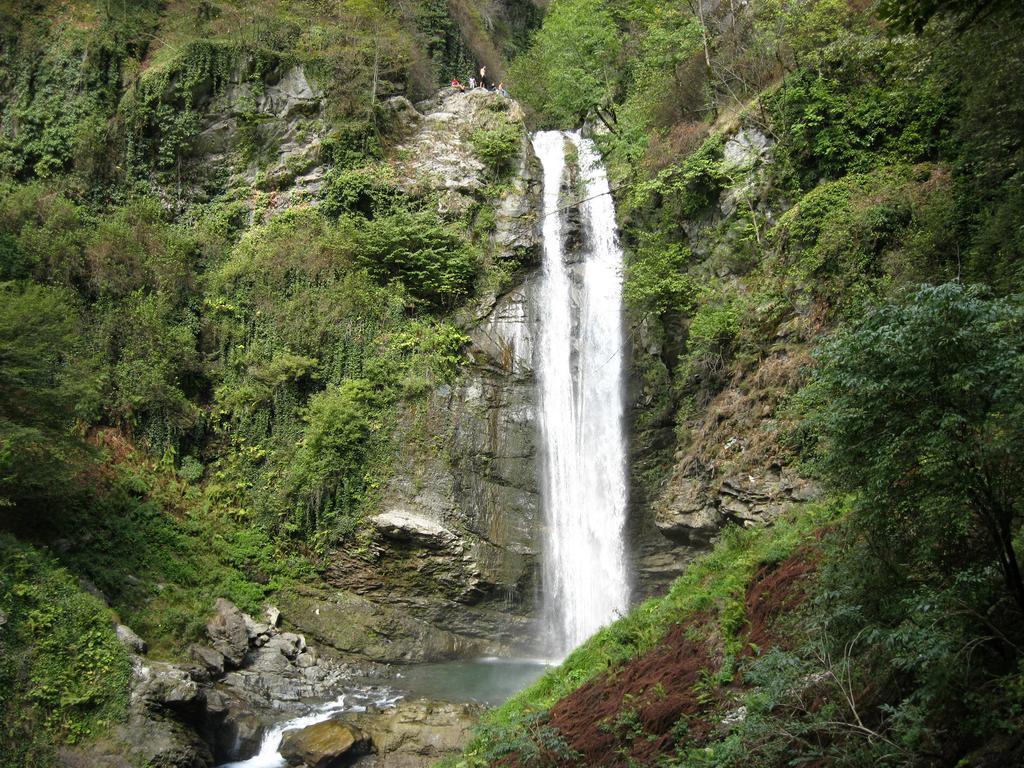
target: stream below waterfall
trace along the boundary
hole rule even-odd
[[[370,708],[386,709],[408,696],[435,699],[460,703],[473,702],[490,706],[497,706],[539,678],[552,664],[546,660],[486,657],[481,659],[417,664],[399,668],[394,677],[382,681],[368,680],[354,683],[336,699],[310,708],[309,712],[278,723],[268,730],[264,736],[258,753],[249,759],[222,764],[221,768],[281,768],[287,764],[278,751],[285,732],[310,726],[341,715],[365,712]]]
[[[263,737],[258,753],[249,759],[223,764],[219,768],[283,768],[287,761],[278,753],[284,733],[290,730],[306,728],[341,714],[364,712],[370,707],[385,708],[391,706],[400,699],[401,695],[388,688],[354,687],[334,700],[313,708],[309,713],[283,721],[269,729]]]

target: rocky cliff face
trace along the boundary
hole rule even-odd
[[[401,405],[394,434],[393,470],[364,547],[347,546],[333,553],[324,572],[324,584],[295,589],[280,598],[286,622],[340,653],[375,661],[418,661],[504,651],[533,637],[530,615],[534,602],[540,517],[536,471],[531,311],[533,272],[541,253],[538,221],[539,171],[527,136],[522,110],[516,102],[481,89],[465,93],[447,89],[416,107],[400,96],[381,103],[388,161],[400,186],[414,198],[434,200],[441,218],[453,222],[479,221],[489,240],[484,246],[489,274],[500,273],[503,279],[483,279],[475,299],[454,321],[469,338],[464,369],[458,381]],[[176,192],[178,201],[203,200],[226,189],[260,200],[253,215],[265,219],[288,207],[318,204],[331,159],[323,147],[329,133],[324,92],[300,65],[260,67],[239,60],[223,83],[201,82],[194,97],[200,126]],[[474,148],[474,134],[510,127],[520,131],[521,141],[510,171],[499,179]]]
[[[512,176],[493,205],[496,222],[487,257],[496,264],[508,264],[514,276],[501,290],[487,290],[456,320],[468,337],[467,365],[456,384],[439,387],[424,399],[403,404],[394,439],[398,449],[379,513],[370,520],[375,531],[366,553],[336,552],[325,576],[329,582],[359,595],[388,614],[419,624],[424,630],[414,643],[398,640],[375,657],[381,660],[418,660],[503,651],[527,644],[533,635],[531,613],[535,600],[540,514],[536,465],[535,385],[532,366],[534,329],[531,319],[534,271],[541,250],[537,220],[538,170],[524,129]],[[395,99],[390,107],[401,114],[407,137],[395,153],[394,165],[402,184],[410,189],[438,189],[437,203],[442,215],[457,217],[493,199],[493,178],[474,153],[469,137],[503,122],[523,126],[518,104],[481,90],[467,93],[444,91],[435,99],[417,106],[423,113]],[[305,596],[311,606],[318,598]]]
[[[172,185],[157,179],[155,187],[162,188],[168,208],[181,211],[191,202],[204,202],[233,190],[243,194],[266,194],[264,213],[268,215],[287,206],[307,202],[315,203],[328,167],[322,149],[330,130],[324,91],[301,65],[273,59],[256,64],[250,57],[239,57],[226,74],[210,71],[197,78],[190,95],[199,126],[182,157]]]
[[[484,288],[455,321],[470,339],[464,372],[457,382],[401,406],[394,437],[398,450],[378,515],[370,521],[373,534],[365,549],[346,547],[333,555],[324,575],[328,589],[312,586],[282,596],[286,620],[337,651],[376,661],[415,661],[506,650],[532,636],[529,615],[534,602],[539,507],[536,475],[531,326],[532,272],[539,259],[538,173],[519,104],[483,89],[460,94],[449,88],[415,107],[400,96],[383,103],[382,110],[392,146],[387,158],[401,187],[413,197],[433,199],[443,219],[464,222],[492,212],[486,260],[507,279],[490,281],[501,288]],[[178,191],[184,198],[202,199],[215,188],[255,190],[266,198],[259,214],[265,218],[289,206],[317,203],[329,163],[322,150],[327,131],[325,95],[301,67],[281,65],[259,73],[242,60],[219,88],[207,82],[196,100],[202,123],[189,155],[193,185]],[[473,135],[510,126],[519,130],[522,138],[510,171],[500,181],[474,150]]]
[[[778,441],[780,425],[777,407],[796,388],[809,359],[810,342],[820,331],[810,311],[778,325],[773,351],[762,359],[741,366],[720,364],[718,369],[693,375],[679,370],[688,331],[684,324],[658,324],[647,318],[632,318],[632,441],[632,539],[636,556],[638,598],[662,593],[695,555],[708,548],[725,526],[767,524],[793,504],[815,499],[820,490],[790,467]],[[770,225],[781,211],[772,209],[782,204],[767,182],[774,142],[756,127],[740,125],[727,136],[721,159],[722,173],[729,181],[720,192],[717,205],[705,218],[686,223],[688,244],[711,277],[741,289],[737,277],[744,270],[734,255],[745,231],[744,214],[755,209]],[[693,415],[679,418],[675,392],[684,387],[695,393]]]

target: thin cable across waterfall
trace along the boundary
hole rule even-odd
[[[544,169],[543,274],[540,302],[538,361],[545,526],[543,568],[545,611],[553,652],[562,656],[627,609],[629,594],[624,538],[627,502],[626,441],[623,423],[624,410],[623,365],[619,351],[623,345],[622,296],[622,252],[618,243],[613,205],[604,168],[592,143],[575,133],[541,132],[534,136],[534,147]],[[580,205],[583,235],[579,253],[565,252],[565,218],[560,212],[560,193],[566,169],[565,142],[574,145],[588,196]]]

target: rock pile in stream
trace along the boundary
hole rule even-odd
[[[226,761],[243,760],[255,755],[269,726],[307,710],[309,701],[335,699],[340,693],[355,690],[354,676],[366,673],[322,656],[299,634],[280,629],[280,611],[270,606],[258,620],[225,599],[218,599],[206,628],[206,643],[189,647],[190,662],[175,664],[145,659],[146,643],[127,627],[119,626],[117,635],[134,656],[134,675],[127,722],[116,726],[111,734],[84,748],[66,748],[60,755],[62,765],[72,768],[152,766],[162,768],[208,768]],[[481,712],[478,706],[417,699],[399,701],[394,708],[341,715],[323,725],[285,733],[290,764],[318,768],[357,765],[361,768],[419,768],[463,749]]]
[[[270,607],[258,621],[225,599],[218,599],[206,628],[208,644],[192,646],[188,651],[193,662],[175,664],[150,660],[140,655],[146,644],[127,627],[119,628],[118,636],[133,653],[134,673],[127,721],[115,728],[113,733],[85,750],[67,749],[61,756],[64,766],[118,766],[151,765],[163,768],[206,768],[220,762],[247,758],[256,753],[268,724],[302,709],[302,701],[335,697],[351,672],[346,666],[319,656],[302,635],[280,630],[278,609]]]

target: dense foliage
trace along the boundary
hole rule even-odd
[[[5,765],[42,765],[52,756],[55,745],[50,736],[73,742],[98,734],[122,717],[127,706],[127,685],[131,672],[128,654],[110,631],[110,613],[95,596],[83,592],[72,575],[48,557],[4,534],[0,534],[0,682],[3,690],[0,699],[0,717],[5,726],[0,736],[0,753]]]
[[[1024,312],[1018,300],[992,300],[954,284],[924,288],[903,305],[888,306],[872,312],[855,327],[837,334],[822,348],[815,376],[802,395],[814,405],[809,429],[820,438],[811,458],[839,491],[858,494],[853,517],[892,567],[927,574],[927,579],[940,584],[956,578],[962,568],[1000,566],[1008,592],[1024,613],[1024,585],[1013,545],[1024,508],[1017,484],[1024,438],[1024,351],[1021,330]]]

